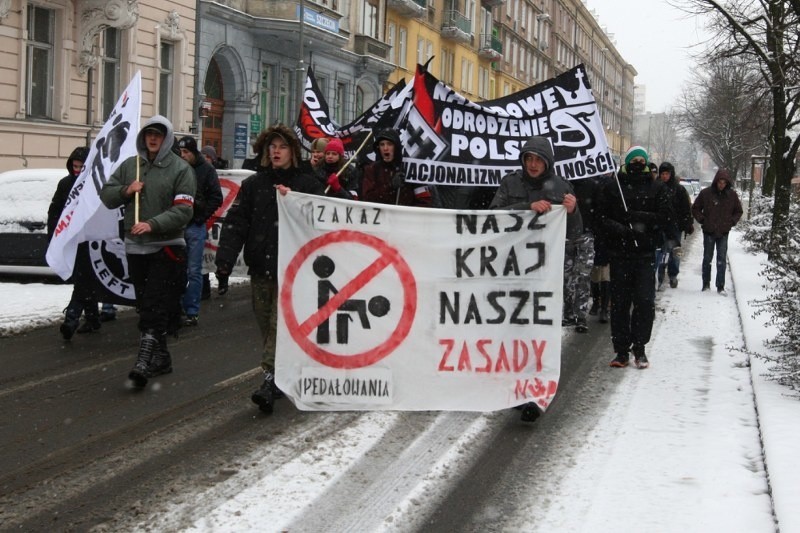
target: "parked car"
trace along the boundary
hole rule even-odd
[[[691,199],[694,200],[699,193],[701,189],[700,184],[698,180],[688,179],[681,179],[680,183],[687,191]]]
[[[16,170],[0,173],[0,274],[16,274],[57,276],[47,265],[45,257],[48,244],[47,237],[47,214],[49,205],[59,180],[66,175],[66,169],[45,168]]]

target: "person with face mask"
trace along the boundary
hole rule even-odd
[[[650,365],[644,348],[650,339],[655,312],[655,251],[661,244],[663,233],[669,226],[674,217],[672,210],[672,197],[668,188],[659,180],[653,180],[648,164],[648,154],[642,146],[634,146],[628,150],[616,179],[605,184],[600,191],[595,220],[606,244],[610,267],[610,282],[611,308],[610,319],[612,343],[616,354],[609,366],[621,368],[628,366],[632,350],[637,368],[644,369]]]

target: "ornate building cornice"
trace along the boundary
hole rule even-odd
[[[78,5],[80,16],[80,34],[79,61],[78,68],[80,75],[84,74],[97,63],[98,59],[93,50],[94,39],[99,33],[108,28],[127,29],[133,27],[138,20],[138,0],[79,0]]]
[[[2,19],[8,16],[11,6],[11,0],[0,0],[0,19]]]

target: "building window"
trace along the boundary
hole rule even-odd
[[[377,31],[378,23],[378,6],[367,0],[362,0],[361,18],[360,25],[360,32],[363,34],[377,39],[378,35]]]
[[[163,41],[160,43],[159,66],[159,99],[158,106],[159,114],[168,118],[172,116],[172,95],[174,80],[174,51],[175,47],[173,43]]]
[[[267,64],[262,64],[261,76],[260,99],[260,115],[262,128],[266,128],[271,123],[270,119],[271,115],[270,102],[272,79],[271,71],[272,67]]]
[[[338,83],[336,90],[335,117],[341,124],[345,122],[346,105],[347,83]]]
[[[55,29],[55,11],[37,6],[28,6],[27,12],[28,16],[27,24],[28,40],[26,44],[27,51],[26,66],[27,93],[26,98],[26,114],[31,117],[52,118],[52,107]]]
[[[103,33],[103,41],[101,61],[102,93],[102,113],[103,121],[107,119],[112,111],[120,94],[121,44],[121,31],[115,28],[107,28]]]
[[[389,52],[388,59],[391,63],[396,64],[396,25],[393,23],[389,23],[387,30],[387,43],[390,47]]]
[[[398,56],[397,61],[398,66],[402,68],[406,68],[407,64],[407,32],[406,28],[401,27],[399,31]]]
[[[282,69],[281,74],[278,101],[277,117],[279,122],[286,124],[288,123],[288,100],[290,92],[292,73],[292,71],[288,69]]]
[[[465,92],[471,93],[472,91],[473,67],[473,63],[466,59],[462,59],[461,68],[461,90]]]
[[[424,53],[425,45],[425,41],[422,37],[418,37],[417,43],[417,47],[416,60],[417,64],[425,64]]]
[[[360,116],[364,112],[364,108],[365,96],[363,88],[359,87],[356,87],[355,104],[355,115]]]
[[[444,82],[453,86],[455,53],[445,48],[442,48],[441,73],[441,77]]]

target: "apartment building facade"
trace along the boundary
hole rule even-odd
[[[0,171],[23,168],[61,167],[75,146],[86,145],[98,133],[120,94],[138,70],[142,76],[142,115],[145,119],[159,112],[169,118],[178,133],[188,133],[193,127],[195,0],[174,0],[169,2],[118,0],[1,0],[0,5]]]
[[[586,65],[613,153],[619,157],[630,144],[633,116],[633,81],[636,71],[617,51],[612,40],[581,0],[180,0],[167,3],[132,0],[0,0],[0,170],[28,167],[59,166],[74,147],[95,136],[120,92],[137,69],[142,71],[143,117],[159,112],[171,119],[178,134],[196,134],[203,144],[210,144],[236,168],[251,154],[251,143],[258,132],[276,122],[294,124],[308,65],[312,67],[335,120],[343,125],[359,115],[396,82],[412,79],[417,63],[426,64],[432,73],[475,102],[502,97],[566,71],[580,62]]]

